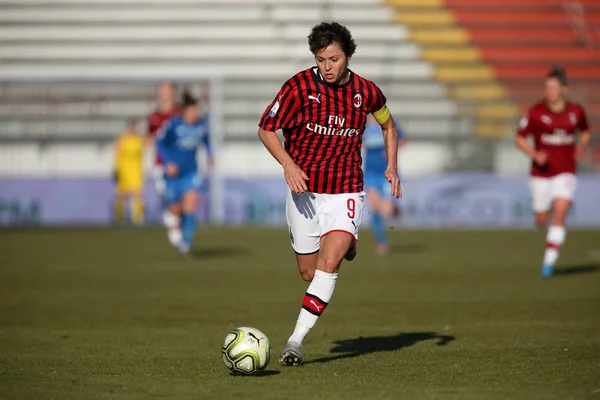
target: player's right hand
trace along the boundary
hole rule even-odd
[[[178,168],[176,164],[172,163],[169,164],[168,163],[165,169],[165,174],[170,177],[174,177],[178,175]]]
[[[546,152],[542,151],[539,151],[535,153],[533,159],[536,164],[540,166],[545,166],[548,160],[548,155]]]
[[[291,163],[283,166],[284,170],[284,174],[286,181],[292,192],[299,194],[302,194],[308,190],[306,183],[308,177],[295,163]]]

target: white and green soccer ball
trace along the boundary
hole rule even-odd
[[[262,370],[269,364],[271,347],[268,337],[258,329],[250,327],[239,327],[229,332],[224,339],[222,347],[222,354],[224,362],[229,369],[234,373],[251,374],[257,371]]]

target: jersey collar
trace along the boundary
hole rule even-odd
[[[330,84],[324,79],[317,66],[313,66],[311,69],[312,72],[318,81],[326,86],[333,88],[340,88],[345,87],[353,82],[354,75],[352,71],[348,68],[349,78],[347,82],[341,85]]]

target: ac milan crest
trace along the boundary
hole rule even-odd
[[[353,99],[353,104],[355,108],[360,108],[362,104],[362,97],[360,93],[356,93]]]

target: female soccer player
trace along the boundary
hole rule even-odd
[[[547,242],[541,272],[542,277],[547,278],[552,275],[554,265],[559,257],[560,246],[565,242],[565,217],[570,207],[576,187],[576,158],[584,154],[590,139],[590,135],[585,111],[581,106],[564,98],[567,91],[567,78],[563,68],[555,66],[547,76],[545,83],[545,99],[534,105],[522,119],[516,139],[516,146],[532,159],[530,187],[536,224],[541,229],[546,229],[548,221],[549,211],[553,212],[546,238]],[[529,145],[527,138],[530,134],[534,140],[534,147]],[[579,133],[579,144],[577,147],[577,133]]]
[[[165,201],[171,213],[177,216],[181,215],[183,236],[181,241],[174,244],[183,255],[189,253],[195,232],[195,214],[197,210],[200,195],[199,192],[202,178],[198,170],[198,166],[196,157],[199,146],[203,144],[207,152],[210,166],[212,163],[212,149],[210,144],[207,118],[201,118],[196,104],[197,100],[193,98],[188,94],[184,92],[182,106],[182,115],[169,120],[159,132],[157,140],[157,148],[165,169]]]
[[[382,127],[389,162],[384,175],[391,185],[392,195],[399,199],[401,191],[397,170],[397,132],[386,103],[386,98],[375,84],[357,75],[348,68],[348,64],[357,47],[349,30],[336,22],[315,25],[308,37],[308,43],[317,65],[295,75],[284,84],[272,103],[267,107],[260,121],[258,135],[267,149],[282,166],[288,186],[286,213],[292,247],[296,254],[297,265],[302,278],[310,283],[304,297],[295,329],[281,355],[280,362],[290,365],[297,365],[303,362],[301,348],[303,341],[331,299],[343,258],[353,259],[364,202],[363,177],[361,166],[361,138],[364,131],[368,114],[372,113]],[[281,128],[285,138],[285,149],[275,132]]]
[[[124,221],[125,217],[126,201],[130,199],[131,209],[131,222],[137,225],[141,225],[144,221],[144,208],[142,195],[144,178],[143,169],[143,158],[145,143],[144,139],[137,133],[137,122],[134,118],[127,122],[127,128],[125,132],[119,136],[115,144],[114,159],[114,175],[117,185],[117,192],[115,206],[115,220],[120,223]]]
[[[156,109],[147,117],[148,135],[148,140],[154,144],[156,140],[157,133],[162,126],[170,119],[176,116],[180,115],[180,110],[175,100],[175,90],[174,85],[170,82],[163,82],[158,86],[156,96]],[[182,236],[180,222],[180,216],[171,213],[167,205],[163,204],[162,220],[167,232],[168,238],[170,243],[174,246],[181,242]],[[155,159],[155,164],[152,170],[156,190],[159,195],[164,197],[165,185],[165,180],[163,163],[157,149]]]
[[[377,245],[377,252],[382,255],[386,254],[389,250],[389,246],[385,229],[385,221],[393,215],[396,205],[385,177],[384,174],[387,167],[387,157],[385,145],[381,127],[373,117],[369,115],[363,137],[362,143],[365,149],[364,176],[364,185],[371,212],[371,226]],[[394,121],[398,135],[398,143],[400,149],[405,145],[406,141],[396,121]]]

